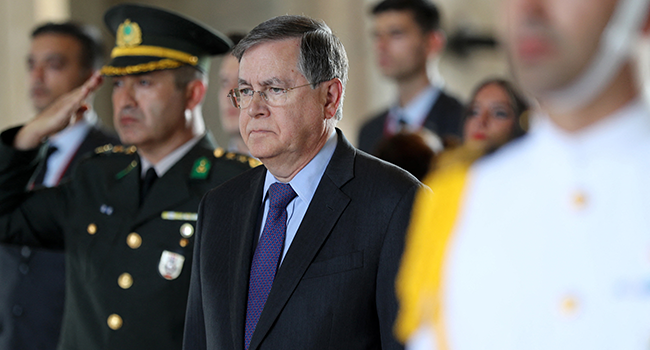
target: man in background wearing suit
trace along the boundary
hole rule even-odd
[[[461,138],[461,126],[462,106],[459,101],[431,83],[427,74],[427,62],[438,57],[443,52],[446,42],[446,38],[440,27],[440,14],[435,5],[426,0],[384,0],[373,7],[372,12],[374,19],[374,40],[377,59],[382,74],[396,83],[398,91],[398,101],[390,108],[373,117],[363,125],[359,135],[359,149],[375,155],[380,141],[402,131],[414,132],[424,127],[432,131],[446,141]]]
[[[403,170],[356,150],[335,126],[342,116],[342,106],[348,66],[344,47],[324,23],[300,16],[279,16],[258,25],[233,50],[239,61],[239,88],[232,91],[233,101],[240,109],[240,131],[251,153],[265,164],[231,180],[207,194],[200,207],[184,342],[184,349],[401,349],[391,334],[395,313],[394,279],[414,194],[422,185]]]
[[[0,245],[0,275],[3,281],[0,285],[0,349],[55,349],[60,333],[64,299],[64,284],[65,274],[63,253],[25,246]],[[28,58],[30,97],[35,109],[40,113],[62,95],[82,85],[103,64],[103,51],[100,33],[97,28],[68,22],[64,23],[48,23],[38,27],[31,34],[31,46]],[[98,117],[91,108],[73,125],[50,137],[42,149],[48,155],[39,165],[29,186],[34,187],[49,187],[57,185],[61,180],[68,177],[76,163],[85,155],[101,145],[117,142],[117,138],[109,135],[98,127]]]

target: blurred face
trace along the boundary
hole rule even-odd
[[[249,106],[241,110],[240,129],[243,139],[252,155],[265,163],[273,161],[288,165],[302,166],[314,156],[320,141],[327,138],[331,129],[327,129],[328,120],[325,115],[326,91],[321,84],[313,90],[310,86],[303,87],[287,92],[285,104],[278,106],[269,106],[256,92]],[[298,67],[299,39],[288,39],[257,44],[247,50],[241,59],[239,69],[239,89],[249,88],[258,91],[267,91],[273,89],[285,89],[309,83]]]
[[[222,61],[219,73],[219,84],[220,82],[219,93],[220,116],[223,129],[230,135],[239,135],[239,116],[240,110],[232,105],[232,104],[227,96],[230,90],[238,87],[238,72],[239,64],[237,58],[231,55],[226,55]]]
[[[471,147],[487,149],[491,147],[495,147],[503,144],[510,140],[517,118],[514,113],[510,99],[505,90],[496,84],[488,84],[479,90],[471,103],[470,110],[464,125],[464,137],[465,143]]]
[[[504,37],[510,57],[513,70],[523,87],[542,99],[545,93],[555,91],[565,87],[577,79],[590,62],[598,47],[602,31],[606,26],[618,0],[505,0],[506,31]]]
[[[67,35],[46,33],[39,35],[32,40],[28,61],[30,96],[35,109],[41,111],[62,95],[81,85],[92,74],[91,70],[84,68],[81,63],[82,47],[76,39]]]
[[[379,67],[381,71],[385,76],[397,80],[407,79],[415,75],[423,73],[426,74],[426,65],[428,53],[428,45],[427,36],[420,28],[415,21],[410,11],[388,11],[376,15],[374,22],[374,44]]]
[[[140,148],[154,148],[176,139],[191,139],[192,135],[191,123],[185,118],[186,92],[177,88],[173,72],[169,70],[161,70],[139,75],[131,75],[114,78],[112,98],[114,113],[114,124],[122,142],[126,144],[133,144]]]

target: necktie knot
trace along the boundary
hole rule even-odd
[[[269,189],[269,195],[270,207],[275,208],[285,208],[297,195],[289,183],[282,183],[276,182],[271,185]]]

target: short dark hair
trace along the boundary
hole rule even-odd
[[[47,34],[53,34],[66,35],[74,38],[80,43],[81,49],[81,58],[80,62],[83,67],[92,70],[97,70],[102,67],[104,60],[104,54],[103,43],[100,32],[96,27],[88,25],[84,25],[73,22],[55,23],[50,22],[40,26],[33,30],[31,37],[33,39],[40,35]]]
[[[202,80],[207,84],[208,77],[200,70],[193,66],[189,65],[184,65],[175,69],[171,69],[174,75],[174,80],[177,90],[184,90],[191,81],[198,80]]]
[[[435,152],[427,143],[421,133],[401,132],[382,139],[378,145],[376,151],[377,157],[393,164],[409,172],[421,182],[429,171],[435,156]]]
[[[423,32],[428,32],[440,30],[440,14],[438,9],[432,2],[425,0],[384,0],[375,5],[372,9],[371,13],[375,16],[382,13],[390,11],[411,11],[416,22]]]
[[[344,92],[347,81],[348,61],[345,50],[341,42],[324,22],[316,20],[304,16],[287,15],[276,17],[259,24],[233,48],[233,55],[240,60],[247,49],[261,43],[296,38],[300,38],[300,50],[298,62],[298,68],[314,88],[320,83],[336,78],[341,80]],[[343,96],[335,117],[339,121],[342,117]]]

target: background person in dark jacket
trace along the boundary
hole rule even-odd
[[[0,275],[2,279],[0,286],[0,349],[40,350],[56,348],[60,332],[64,303],[64,288],[65,282],[64,256],[61,252],[25,246],[1,244],[0,249]],[[99,30],[93,27],[68,22],[64,23],[48,23],[35,28],[31,35],[31,45],[27,63],[29,74],[30,98],[35,109],[40,113],[61,96],[82,85],[103,63],[103,49]],[[109,143],[117,143],[118,139],[99,128],[97,115],[91,107],[76,123],[49,137],[42,150],[46,155],[39,164],[30,182],[30,187],[55,186],[63,179],[68,178],[78,162],[97,147]]]

